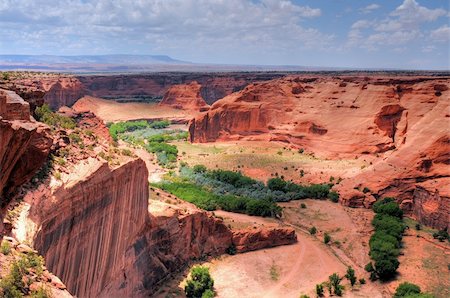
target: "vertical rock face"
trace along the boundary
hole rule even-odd
[[[49,153],[52,142],[47,126],[35,121],[30,118],[29,104],[13,92],[0,90],[0,208],[3,209],[9,201],[7,198],[14,191],[16,187],[28,181],[38,170],[45,162]]]
[[[66,283],[69,291],[79,297],[97,297],[104,287],[113,279],[122,274],[121,270],[127,262],[126,255],[127,249],[135,242],[136,238],[145,225],[148,218],[147,210],[148,194],[147,171],[144,163],[140,158],[129,162],[116,169],[110,169],[106,163],[95,163],[95,170],[81,180],[72,182],[59,188],[39,206],[34,207],[46,210],[41,217],[41,228],[35,238],[35,246],[45,258],[48,268]],[[53,203],[44,207],[49,202]]]
[[[203,111],[208,109],[209,107],[200,94],[201,86],[198,82],[194,81],[189,84],[179,85],[175,85],[169,88],[165,94],[163,99],[159,104],[173,107],[178,109],[198,111]]]

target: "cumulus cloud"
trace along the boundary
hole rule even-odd
[[[441,42],[450,42],[450,27],[447,25],[445,25],[432,31],[431,32],[431,38],[434,40]]]
[[[88,49],[92,52],[118,52],[127,45],[135,45],[136,49],[146,49],[152,51],[178,49],[206,48],[212,51],[219,50],[224,51],[228,48],[252,48],[256,50],[262,46],[267,49],[279,49],[293,47],[297,49],[324,47],[334,38],[314,28],[307,27],[302,24],[303,20],[320,17],[321,9],[296,4],[289,0],[263,0],[259,1],[245,0],[146,0],[137,1],[121,0],[112,1],[106,0],[44,0],[40,1],[30,0],[15,1],[3,0],[0,4],[0,33],[4,42],[0,41],[0,50],[5,51],[7,42],[29,44],[33,43],[37,46],[54,46],[61,51],[79,53],[78,49]]]
[[[359,20],[352,25],[348,35],[348,39],[347,46],[353,47],[356,46],[371,50],[375,50],[386,45],[402,45],[421,38],[424,38],[425,34],[421,24],[432,22],[443,16],[447,15],[447,11],[440,8],[432,9],[422,6],[414,0],[404,0],[404,2],[393,11],[385,19],[363,20]],[[446,34],[447,28],[443,27],[433,31],[436,40],[441,40]]]
[[[360,12],[364,14],[367,14],[373,12],[375,10],[379,9],[380,7],[380,5],[374,3],[372,4],[371,4],[365,7],[360,9]]]

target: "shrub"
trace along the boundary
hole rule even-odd
[[[11,252],[11,247],[9,242],[5,240],[3,240],[1,244],[0,251],[1,249],[2,254],[7,255]]]
[[[267,181],[267,186],[270,190],[277,191],[284,191],[287,184],[283,179],[277,178],[272,178]]]
[[[316,227],[312,226],[314,227],[312,227],[309,229],[309,233],[312,235],[315,235],[317,231]]]
[[[170,125],[170,121],[166,120],[163,120],[159,121],[154,121],[148,125],[149,128],[156,129],[161,129],[166,128]]]
[[[364,268],[367,272],[373,272],[374,270],[372,262],[370,262],[366,264]]]
[[[307,208],[305,204],[303,203],[301,203],[301,207],[302,209],[306,209]]]
[[[208,289],[204,291],[201,297],[202,298],[212,298],[216,295],[215,294],[212,290]]]
[[[316,284],[316,288],[315,286],[316,291],[316,295],[319,297],[323,297],[324,292],[323,285],[324,284]]]
[[[347,270],[345,277],[349,280],[352,287],[355,285],[357,279],[355,274],[355,270],[351,267],[348,267]]]
[[[234,244],[232,244],[226,249],[226,253],[230,255],[235,255],[236,253],[236,248]]]
[[[362,285],[366,284],[366,280],[364,278],[360,278],[359,281],[360,284]]]
[[[207,170],[206,166],[202,165],[195,165],[193,168],[193,172],[196,173],[205,173]]]
[[[57,113],[52,112],[48,104],[44,104],[40,107],[35,108],[35,114],[38,121],[45,123],[50,126],[58,128],[70,129],[74,129],[76,126],[76,122],[71,118],[57,114]]]
[[[342,296],[343,285],[342,287],[340,284],[340,283],[342,279],[337,273],[333,273],[333,274],[329,276],[329,283],[333,289],[334,294],[335,294],[338,296]]]
[[[419,294],[422,292],[421,291],[420,287],[414,284],[407,282],[402,282],[397,288],[395,293],[393,297],[395,298],[406,297],[414,296],[415,294]]]
[[[433,238],[436,239],[437,239],[442,242],[446,240],[449,240],[450,242],[450,238],[448,232],[445,230],[440,230],[440,231],[433,233]]]
[[[364,193],[368,193],[372,191],[368,188],[366,187],[364,187],[362,192]]]
[[[214,281],[210,275],[209,270],[207,267],[198,266],[194,266],[191,272],[191,278],[187,280],[187,283],[185,287],[185,293],[188,298],[194,298],[203,297],[203,295],[206,291],[208,293],[206,295],[212,295],[210,294],[213,290]],[[211,297],[207,296],[205,297]]]
[[[329,191],[328,197],[332,202],[337,203],[339,200],[339,193],[335,192],[336,191],[331,191],[330,193]]]
[[[328,244],[331,240],[331,236],[327,233],[325,233],[324,236],[323,240],[325,244]]]

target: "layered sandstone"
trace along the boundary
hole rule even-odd
[[[9,201],[11,195],[17,187],[26,182],[37,172],[46,161],[48,155],[52,144],[52,139],[47,126],[35,121],[30,115],[30,111],[29,104],[13,92],[0,90],[0,198],[1,210],[5,207]]]
[[[147,297],[155,292],[159,285],[187,266],[192,261],[225,253],[235,242],[239,252],[292,243],[296,241],[295,231],[282,228],[270,228],[263,230],[233,231],[211,213],[203,211],[190,204],[179,201],[178,205],[173,205],[154,200],[149,201],[148,174],[145,164],[141,159],[125,158],[119,166],[111,167],[106,162],[93,158],[77,161],[69,172],[62,174],[61,181],[51,180],[50,184],[44,185],[26,195],[24,201],[31,206],[26,216],[27,221],[15,230],[22,240],[33,240],[35,248],[45,257],[47,267],[64,282],[70,292],[78,297]]]
[[[278,78],[284,75],[280,73],[231,73],[162,73],[119,75],[95,75],[77,76],[50,74],[45,75],[29,73],[22,78],[17,78],[10,84],[6,84],[5,88],[16,91],[32,104],[32,110],[44,102],[48,103],[54,109],[64,106],[71,106],[80,98],[87,95],[108,99],[115,99],[125,101],[160,100],[173,85],[188,84],[195,81],[201,85],[200,92],[201,97],[209,104],[223,97],[241,89],[252,82]]]
[[[450,79],[445,77],[290,77],[249,85],[243,90],[225,97],[211,106],[210,110],[196,117],[189,125],[191,142],[211,142],[219,140],[257,140],[285,142],[321,157],[331,158],[352,157],[371,154],[375,159],[372,165],[353,178],[345,181],[339,186],[344,204],[351,206],[370,206],[376,198],[391,195],[397,197],[409,214],[423,222],[439,228],[447,228],[449,224],[448,209],[449,204],[448,167],[450,160],[448,121],[449,117],[449,91]],[[354,187],[371,189],[369,193],[355,193]]]
[[[210,107],[204,100],[201,95],[201,86],[198,82],[194,81],[189,84],[175,85],[170,87],[163,97],[163,100],[159,103],[162,105],[170,106],[177,109],[189,110],[198,111],[205,111]]]

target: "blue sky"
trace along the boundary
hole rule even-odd
[[[449,69],[450,13],[449,0],[310,0],[133,0],[0,0],[0,54],[49,54],[60,55],[101,54],[165,54],[177,59],[202,63],[288,65],[365,68]]]

